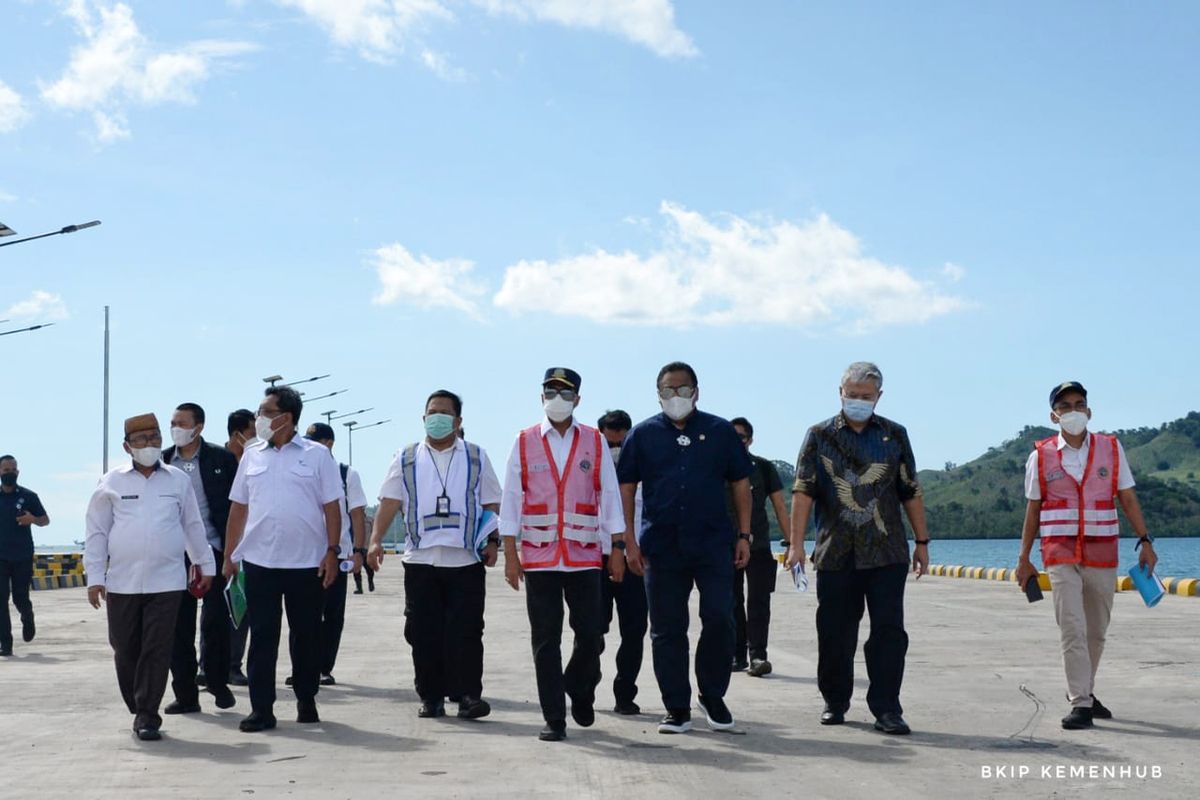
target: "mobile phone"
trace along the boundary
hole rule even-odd
[[[1033,603],[1044,599],[1043,591],[1040,586],[1038,574],[1033,574],[1026,582],[1024,589],[1028,602]]]

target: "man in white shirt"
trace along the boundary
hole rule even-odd
[[[624,542],[625,520],[615,466],[607,444],[598,430],[574,421],[573,413],[579,402],[580,377],[576,371],[559,367],[546,370],[541,396],[546,419],[519,434],[508,459],[499,527],[504,546],[506,580],[515,591],[524,577],[539,698],[546,725],[538,737],[544,741],[561,741],[566,735],[564,692],[571,700],[572,719],[583,728],[594,723],[595,686],[599,683],[603,625],[601,584],[605,554],[612,580],[620,582],[625,573]],[[569,623],[575,635],[571,659],[563,670],[561,645],[564,599],[569,610]]]
[[[87,511],[84,562],[88,580],[88,600],[95,609],[106,601],[109,639],[112,646],[121,696],[134,719],[133,728],[139,739],[149,741],[161,739],[159,707],[165,691],[180,600],[188,582],[184,552],[203,574],[194,587],[199,594],[208,590],[216,567],[191,481],[183,471],[160,462],[162,435],[155,415],[145,414],[126,419],[124,448],[133,462],[105,473],[92,496]]]
[[[342,530],[340,547],[343,560],[353,553],[353,571],[361,570],[366,553],[365,542],[366,532],[365,511],[367,500],[359,473],[347,464],[337,463],[345,497],[340,510]],[[339,571],[334,583],[325,590],[322,608],[320,686],[335,685],[333,673],[344,627],[348,574]],[[318,422],[308,426],[305,438],[323,445],[332,451],[335,441],[334,429],[326,423]]]
[[[403,514],[406,534],[404,555],[405,637],[412,649],[416,688],[422,703],[417,716],[431,719],[445,715],[444,698],[458,702],[458,718],[475,719],[490,714],[490,706],[482,697],[485,567],[496,565],[498,537],[494,532],[501,492],[499,483],[485,450],[460,438],[462,400],[453,392],[438,390],[427,399],[424,416],[425,440],[402,449],[393,460],[380,491],[380,503],[374,522],[367,563],[378,571],[383,559],[382,541],[396,514]]]
[[[268,387],[254,423],[259,441],[244,451],[230,494],[231,506],[226,538],[224,575],[231,579],[245,569],[245,588],[251,633],[247,664],[252,712],[238,725],[243,732],[256,732],[276,727],[274,712],[276,671],[281,624],[281,602],[286,604],[289,625],[293,682],[299,724],[320,722],[315,699],[319,686],[321,605],[324,591],[338,576],[342,525],[340,508],[344,497],[336,463],[328,449],[296,434],[303,403],[298,393],[288,386]]]

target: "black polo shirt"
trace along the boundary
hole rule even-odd
[[[725,419],[697,410],[688,419],[684,428],[680,430],[663,412],[633,427],[623,444],[617,470],[620,484],[641,483],[643,488],[641,547],[649,555],[682,545],[681,537],[686,537],[686,547],[718,548],[727,553],[735,533],[725,506],[726,484],[749,477],[751,470],[750,458],[732,425]]]
[[[17,524],[15,519],[27,511],[37,517],[41,517],[46,513],[37,495],[33,492],[18,485],[11,493],[0,490],[0,559],[16,561],[32,559],[34,553],[31,526]]]
[[[750,532],[753,537],[751,549],[757,551],[771,551],[770,526],[767,511],[767,505],[771,495],[783,489],[782,481],[774,464],[766,458],[752,454],[750,456],[753,466],[750,476],[751,500],[751,525]],[[736,512],[733,502],[732,491],[729,491],[727,501],[728,512],[732,523],[736,526]]]

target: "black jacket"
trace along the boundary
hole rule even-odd
[[[234,455],[223,447],[206,442],[201,437],[198,458],[202,484],[208,505],[210,521],[223,540],[225,535],[230,506],[229,494],[238,468],[238,462]],[[163,463],[170,465],[176,449],[172,446],[163,451],[162,457]]]

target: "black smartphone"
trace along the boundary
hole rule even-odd
[[[1045,599],[1039,581],[1039,577],[1036,573],[1028,579],[1024,587],[1028,602],[1033,603]]]

